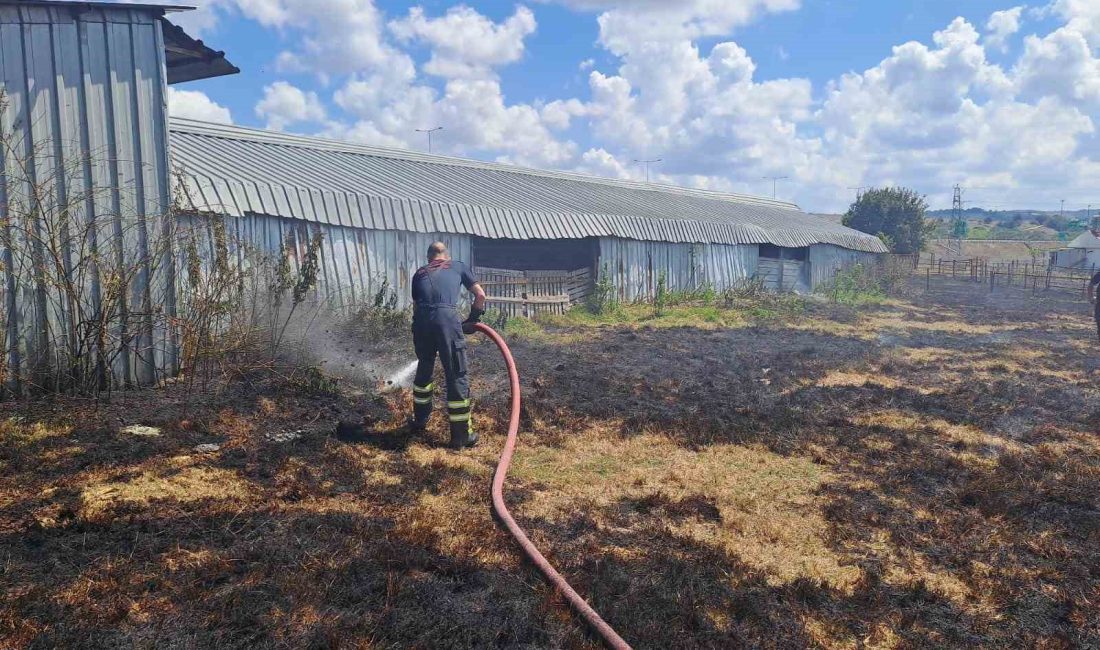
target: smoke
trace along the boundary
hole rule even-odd
[[[417,362],[408,360],[412,356],[411,339],[404,328],[369,333],[348,320],[347,315],[322,307],[303,308],[290,319],[285,338],[285,353],[299,363],[317,366],[327,375],[368,390],[388,391],[410,386]]]

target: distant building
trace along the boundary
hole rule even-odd
[[[1065,248],[1052,253],[1052,263],[1057,266],[1087,269],[1100,269],[1100,229],[1087,230],[1072,241]]]

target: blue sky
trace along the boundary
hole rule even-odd
[[[936,208],[950,201],[951,186],[961,182],[974,205],[1056,209],[1062,198],[1072,209],[1100,199],[1100,152],[1094,127],[1100,112],[1100,5],[1090,0],[1057,0],[1030,5],[991,0],[850,1],[824,0],[540,0],[526,3],[364,0],[202,0],[200,11],[176,17],[242,68],[242,75],[180,85],[173,89],[172,110],[176,114],[399,147],[425,148],[417,128],[442,125],[435,150],[455,155],[613,176],[641,177],[634,158],[661,157],[651,174],[662,182],[770,195],[768,176],[788,176],[777,193],[815,211],[843,211],[856,186],[903,184],[925,193]]]

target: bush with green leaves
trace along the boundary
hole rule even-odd
[[[820,293],[827,294],[837,303],[855,305],[881,302],[900,287],[905,278],[898,269],[872,267],[861,264],[854,264],[837,272],[832,282],[819,289]]]
[[[608,267],[605,263],[600,271],[592,293],[589,297],[586,306],[591,313],[598,315],[614,312],[618,310],[620,306],[616,288],[612,281]]]
[[[843,225],[880,237],[893,252],[905,254],[921,252],[935,228],[935,224],[924,217],[928,207],[925,197],[908,188],[888,188],[871,189],[864,193],[852,204],[843,218]]]

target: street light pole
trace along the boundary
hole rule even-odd
[[[790,178],[786,176],[765,176],[764,179],[766,180],[770,179],[773,183],[773,199],[777,198],[776,197],[776,189],[778,180],[784,180]]]
[[[649,180],[649,167],[651,163],[657,163],[662,161],[661,157],[656,159],[650,159],[646,160],[638,159],[634,159],[634,163],[642,164],[644,168],[645,180],[648,184]]]
[[[432,154],[432,134],[437,131],[444,129],[441,125],[431,129],[414,129],[420,133],[424,133],[427,135],[428,143],[428,152]]]

